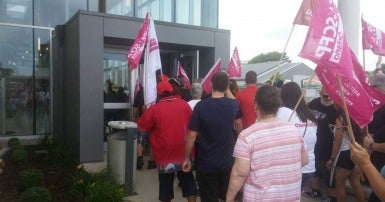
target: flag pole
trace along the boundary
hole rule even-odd
[[[278,64],[276,73],[273,75],[272,84],[273,85],[276,78],[277,73],[279,72],[279,68],[282,62],[283,58],[284,55],[287,48],[289,42],[291,38],[295,25],[294,23],[292,27],[289,35],[283,50]]]
[[[349,114],[345,100],[345,98],[343,92],[341,81],[341,79],[339,75],[337,75],[337,77],[339,88],[341,100],[343,105],[343,109],[345,114],[347,124],[348,132],[350,138],[352,143],[356,142],[355,141],[354,135],[353,132],[351,123]]]
[[[297,102],[288,120],[288,122],[290,122],[292,117],[294,114],[295,111],[296,113],[296,110],[298,107],[301,101],[304,97],[306,93],[307,88],[305,85],[304,91],[301,95],[297,101]],[[315,76],[315,74],[314,74],[310,77],[309,82],[310,84],[311,82]]]

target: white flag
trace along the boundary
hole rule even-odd
[[[151,105],[155,104],[157,96],[156,85],[157,85],[156,78],[156,71],[160,69],[162,65],[161,64],[159,47],[153,20],[150,15],[150,23],[149,27],[148,38],[145,52],[144,71],[144,101],[147,107],[151,106]]]

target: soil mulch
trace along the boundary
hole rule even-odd
[[[60,168],[53,166],[44,159],[46,154],[40,155],[34,154],[38,147],[34,146],[27,146],[26,150],[28,154],[28,159],[26,163],[22,165],[17,164],[12,162],[10,157],[11,151],[8,152],[3,160],[5,164],[4,172],[0,176],[0,201],[5,201],[9,202],[20,201],[20,197],[22,192],[19,190],[18,177],[18,173],[26,169],[38,169],[42,171],[43,175],[43,186],[47,188],[50,192],[52,201],[64,202],[72,201],[76,201],[69,196],[68,192],[70,184],[69,181],[69,173],[62,168]]]

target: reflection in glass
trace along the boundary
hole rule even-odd
[[[156,20],[164,21],[168,22],[172,22],[173,5],[173,1],[171,0],[161,0],[157,1],[149,0],[136,0],[136,17],[143,18],[145,18],[147,11],[150,11],[153,19]]]
[[[121,15],[124,15],[133,17],[133,1],[135,0],[105,0],[106,2],[106,13]]]
[[[35,25],[40,26],[50,27],[54,27],[59,24],[63,24],[71,17],[80,9],[87,10],[87,0],[34,0],[34,15]]]
[[[202,22],[201,26],[214,28],[218,28],[218,0],[209,0],[211,1],[202,0],[202,9],[201,14],[202,12],[201,21]]]
[[[200,26],[201,24],[201,0],[180,0],[176,1],[176,22],[178,23],[194,25]]]
[[[49,89],[50,61],[50,34],[48,30],[35,30],[35,44],[38,44],[35,48],[35,93],[36,113],[35,117],[36,121],[36,134],[44,134],[50,132],[50,93]]]
[[[32,71],[33,67],[32,44],[32,29],[4,26],[0,26],[0,61],[1,65],[0,70],[0,104],[1,108],[0,119],[0,135],[27,135],[32,134],[33,109],[32,100],[33,96],[32,87]]]
[[[10,23],[21,24],[26,24],[31,25],[32,23],[32,0],[1,0],[0,3],[0,22]]]

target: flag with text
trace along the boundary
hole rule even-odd
[[[241,65],[240,61],[237,47],[236,46],[234,50],[227,69],[227,72],[230,78],[235,77],[241,77]]]
[[[337,8],[331,0],[325,0],[323,1],[318,1],[317,7],[313,9],[312,18],[305,42],[299,56],[310,60],[319,65],[329,68],[329,71],[335,75],[343,75],[347,77],[353,77],[352,68],[352,63],[350,50],[344,32],[344,30],[341,18]]]
[[[154,25],[154,22],[150,15],[149,20],[149,25],[148,38],[145,51],[144,74],[144,86],[143,84],[144,92],[144,100],[147,107],[152,106],[150,105],[155,104],[157,96],[156,85],[157,85],[156,76],[156,71],[161,69],[161,63],[159,47]]]
[[[303,1],[299,10],[293,22],[293,24],[305,25],[309,26],[311,21],[313,10],[315,6],[316,2],[315,0],[303,0]]]
[[[143,51],[148,39],[149,19],[149,13],[147,13],[144,21],[135,40],[127,54],[127,61],[128,59],[130,69],[136,69],[140,61]]]
[[[362,19],[361,18],[362,26],[362,39],[363,49],[371,49],[374,54],[381,56],[385,56],[385,33],[383,32],[379,29],[373,26]]]

